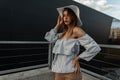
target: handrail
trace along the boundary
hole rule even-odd
[[[101,80],[113,80],[111,79],[106,77],[93,72],[89,71],[85,69],[81,68],[81,71],[85,73],[95,77]]]
[[[120,67],[120,65],[112,64],[114,63],[106,62],[101,60],[93,59],[93,61],[101,62],[104,63],[115,66]]]
[[[37,65],[24,67],[15,69],[12,69],[0,71],[0,76],[6,74],[10,74],[10,73],[23,71],[34,69],[38,68],[47,67],[49,65],[47,64],[43,64],[41,65]]]
[[[101,70],[101,69],[91,65],[83,63],[84,62],[81,62],[79,63],[90,67],[95,69],[100,70],[106,73],[109,73],[107,71]]]
[[[44,44],[49,44],[51,42],[45,41],[0,41],[0,44],[41,44],[46,43]],[[99,44],[100,47],[112,48],[116,48],[120,49],[120,45],[116,45],[106,44]]]
[[[0,41],[0,44],[48,44],[50,42],[44,41]]]
[[[45,55],[45,53],[43,54],[32,54],[28,55],[27,53],[27,55],[23,55],[11,56],[4,56],[0,57],[0,59],[7,58],[19,57],[30,56],[41,55]]]
[[[111,45],[103,44],[99,44],[100,47],[111,48],[115,48],[120,49],[120,45],[113,45],[109,44]]]
[[[0,49],[1,50],[7,50],[5,51],[10,50],[27,50],[32,49],[30,50],[37,49],[45,49],[41,47],[35,47],[33,48],[17,48],[5,49]]]

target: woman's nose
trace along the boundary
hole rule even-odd
[[[67,17],[64,18],[67,19]]]

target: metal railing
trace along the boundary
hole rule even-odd
[[[0,41],[0,45],[10,45],[8,46],[13,45],[19,45],[17,46],[22,45],[28,45],[26,44],[30,45],[28,44],[35,45],[33,44],[40,45],[42,44],[45,45],[47,44],[48,45],[47,49],[48,49],[47,53],[48,55],[47,59],[48,58],[47,62],[48,60],[48,63],[36,64],[31,66],[27,66],[18,68],[11,69],[0,71],[0,75],[3,74],[5,74],[15,72],[26,70],[31,69],[42,67],[48,66],[50,70],[51,68],[51,66],[53,58],[54,57],[52,53],[52,49],[54,45],[53,43],[45,42],[41,42],[37,41],[39,42],[35,41]],[[112,80],[110,79],[109,78],[94,72],[86,69],[85,70],[83,66],[81,70],[85,73],[100,79],[103,80]],[[9,46],[7,49],[1,48],[3,49],[0,49],[1,50],[5,51],[3,50],[9,50],[7,51],[12,50],[23,50],[23,51],[27,49],[30,50],[34,49],[38,50],[41,48],[37,46],[38,47],[30,48],[32,47],[26,48],[18,48],[14,47],[9,49]],[[108,45],[100,44],[99,43],[100,47],[111,48],[115,48],[120,49],[120,46],[116,45]],[[23,55],[15,56],[17,55],[11,56],[7,56],[1,57],[0,55],[0,59],[8,58],[9,57],[14,57],[12,58],[16,57],[25,56],[23,57],[28,56],[34,56],[35,54],[31,54],[29,55]],[[83,64],[87,66],[91,67],[95,69],[100,70],[98,67],[88,64],[87,64],[83,62],[80,62]],[[95,61],[106,63],[107,62],[94,59],[92,60]],[[34,63],[40,60],[36,60],[35,61],[35,62],[34,61],[27,61],[29,62],[33,62]],[[113,65],[115,64],[109,63],[106,64],[110,64]],[[36,55],[40,55],[38,54],[36,54]],[[43,46],[42,48],[44,49]],[[24,61],[23,63],[25,63]],[[15,65],[14,63],[13,65]],[[119,66],[118,64],[117,66]]]
[[[48,50],[49,44],[48,42],[38,41],[0,41],[0,75],[12,73],[22,71],[33,69],[37,68],[44,67],[48,66]]]

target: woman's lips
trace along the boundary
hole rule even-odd
[[[67,22],[69,21],[65,21],[63,22]]]

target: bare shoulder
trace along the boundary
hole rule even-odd
[[[80,37],[86,34],[86,33],[83,29],[79,27],[75,27],[73,30],[73,34],[77,37]]]

